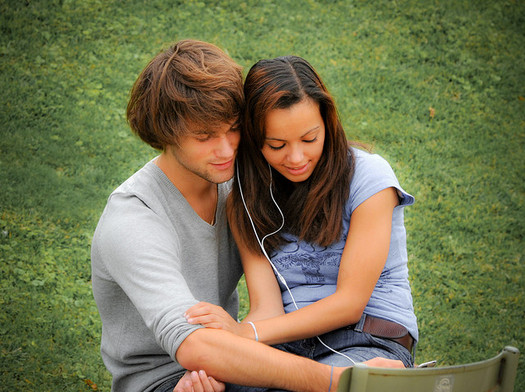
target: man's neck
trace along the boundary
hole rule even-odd
[[[173,155],[163,152],[154,162],[164,173],[184,197],[197,214],[205,221],[213,225],[214,221],[218,198],[218,192],[217,185],[189,171],[180,165]]]

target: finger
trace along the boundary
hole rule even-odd
[[[191,378],[193,389],[194,392],[203,392],[205,391],[198,373],[196,371],[192,371],[194,372],[191,372]]]
[[[188,316],[187,321],[189,324],[200,324],[205,326],[209,328],[221,328],[223,324],[223,322],[215,316],[211,315],[207,315],[203,316],[189,317]]]
[[[370,366],[374,367],[395,368],[403,368],[405,367],[402,361],[383,358],[381,357],[377,357],[372,359],[365,362],[365,364],[367,364]]]
[[[402,361],[398,360],[394,360],[390,361],[385,360],[382,365],[384,367],[400,368],[404,368],[405,367]]]
[[[211,314],[221,314],[219,309],[210,304],[202,303],[200,303],[187,310],[184,314],[186,318],[190,317],[194,317],[206,315]]]
[[[214,392],[214,390],[207,375],[205,371],[201,370],[199,372],[199,376],[200,380],[205,392]]]
[[[194,305],[194,310],[201,310],[206,309],[206,310],[211,312],[211,311],[219,309],[223,309],[220,306],[206,302],[199,302],[198,304]]]
[[[186,311],[184,314],[185,317],[187,317],[190,315],[195,315],[202,314],[202,310],[203,308],[202,303],[199,303],[195,305],[186,310]]]
[[[192,385],[191,381],[187,380],[186,381],[180,382],[177,384],[173,391],[174,392],[193,392]]]
[[[209,380],[214,392],[224,392],[225,390],[225,384],[216,380],[212,377],[208,377]]]
[[[190,371],[186,371],[182,378],[179,381],[175,387],[173,391],[174,392],[192,392],[191,387],[191,383],[189,379],[190,375]]]

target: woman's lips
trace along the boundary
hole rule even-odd
[[[308,163],[304,164],[304,165],[296,167],[291,167],[285,166],[286,169],[290,174],[295,175],[301,175],[307,172],[309,165]]]

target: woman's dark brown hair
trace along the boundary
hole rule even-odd
[[[239,187],[241,186],[245,201],[260,238],[275,231],[281,224],[282,219],[270,196],[269,189],[271,178],[273,178],[272,189],[277,202],[284,213],[285,223],[283,231],[296,235],[302,240],[326,246],[340,239],[342,228],[343,209],[349,194],[349,187],[354,165],[354,159],[338,116],[334,101],[317,73],[306,60],[294,55],[267,60],[261,60],[250,69],[244,84],[245,107],[241,131],[241,139],[237,159],[237,170],[239,180],[235,178],[228,208],[230,224],[234,227],[249,250],[255,253],[262,253],[244,208]],[[318,104],[325,126],[325,138],[322,156],[312,174],[306,181],[299,183],[290,182],[276,171],[270,168],[261,151],[265,140],[265,124],[266,116],[270,110],[287,108],[309,98]],[[274,235],[265,239],[266,251],[275,250],[286,241],[279,235]]]
[[[220,49],[212,44],[195,40],[182,40],[165,51],[158,54],[147,66],[139,76],[132,89],[127,109],[127,116],[131,129],[144,141],[156,149],[162,150],[168,145],[177,144],[179,138],[187,132],[190,125],[213,127],[239,118],[243,103],[242,68]]]

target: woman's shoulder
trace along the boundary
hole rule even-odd
[[[379,155],[351,147],[355,158],[355,163],[354,172],[350,186],[350,199],[352,206],[352,210],[369,197],[382,190],[391,187],[396,188],[404,206],[414,203],[414,198],[404,190],[399,183],[398,179],[391,166],[386,159]]]
[[[394,174],[391,166],[386,159],[381,156],[381,155],[365,151],[355,147],[351,147],[355,160],[354,177],[369,176],[391,176]]]

